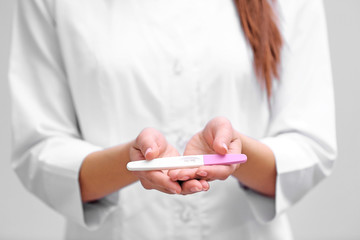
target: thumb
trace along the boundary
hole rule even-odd
[[[222,155],[227,153],[228,149],[233,137],[233,129],[231,124],[229,120],[223,117],[217,117],[210,121],[206,128],[209,128],[204,132],[208,131],[208,135],[207,138],[211,138],[208,142],[215,152]]]
[[[136,145],[137,147],[145,158],[147,160],[151,160],[158,157],[160,154],[160,147],[165,139],[161,133],[155,129],[151,128],[145,128],[145,129],[141,131],[141,132],[136,139]]]

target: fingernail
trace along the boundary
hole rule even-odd
[[[196,187],[194,187],[189,190],[194,193],[195,192],[197,192],[201,190]]]
[[[176,190],[172,189],[169,190],[169,191],[174,194],[177,194]]]
[[[189,177],[187,176],[185,176],[179,179],[181,181],[185,181],[189,179]]]
[[[202,182],[202,187],[203,187],[202,191],[208,191],[209,187],[207,184],[203,183]]]
[[[224,142],[222,145],[226,151],[227,153],[228,149],[228,148],[226,144]]]
[[[152,152],[152,148],[151,147],[147,149],[145,153],[145,158],[147,155],[148,154],[151,152]]]
[[[203,177],[206,177],[207,176],[207,172],[203,171],[201,171],[196,174]]]

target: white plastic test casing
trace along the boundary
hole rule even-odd
[[[184,156],[170,157],[158,158],[151,160],[142,160],[129,162],[127,165],[127,169],[130,171],[143,171],[158,170],[173,169],[190,168],[194,168],[202,166],[213,165],[227,165],[240,163],[244,163],[247,159],[246,155],[242,154],[227,154],[225,155],[212,154],[208,155],[198,155]]]

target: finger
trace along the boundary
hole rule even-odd
[[[211,181],[212,180],[224,180],[228,178],[236,169],[238,166],[238,164],[234,164],[230,165],[224,165],[208,166],[200,167],[196,173],[196,175],[200,178],[204,171],[206,173],[206,177],[204,179]]]
[[[228,121],[223,121],[218,123],[217,123],[213,129],[214,133],[214,141],[212,146],[215,151],[219,154],[226,154],[228,151],[228,147],[230,144],[232,140],[233,136],[233,131],[231,123]]]
[[[150,190],[156,190],[164,193],[171,194],[178,194],[179,192],[174,191],[170,189],[166,189],[166,188],[154,185],[152,183],[145,179],[140,179],[142,185],[145,189]]]
[[[209,185],[208,181],[204,180],[199,180],[199,181],[201,184],[203,188],[203,191],[208,191],[210,187],[210,183]]]
[[[169,170],[168,174],[171,180],[174,181],[186,181],[190,179],[192,179],[196,177],[197,168],[191,168],[189,169],[179,169]]]
[[[181,187],[179,183],[177,182],[172,181],[168,175],[161,171],[143,171],[138,173],[139,178],[147,180],[151,185],[151,188],[159,190],[160,189],[166,189],[171,192],[174,193],[180,193],[181,191]]]
[[[226,154],[228,151],[229,146],[233,138],[233,129],[231,124],[229,120],[223,117],[217,117],[210,121],[206,127],[204,131],[204,136],[209,145],[212,146],[213,149],[216,153],[221,154]]]
[[[135,144],[136,146],[141,152],[145,158],[145,159],[150,160],[159,156],[160,154],[160,145],[166,145],[166,141],[162,134],[155,129],[151,128],[145,128],[145,129],[141,131],[141,132],[136,139],[136,143]]]
[[[203,183],[198,180],[194,179],[192,179],[187,181],[186,181],[182,183],[181,188],[182,186],[182,190],[181,194],[185,195],[189,194],[193,194],[198,192],[203,191]]]
[[[170,169],[172,170],[168,170],[168,175],[172,181],[177,181],[179,180],[178,177],[177,177],[180,170],[181,169]]]

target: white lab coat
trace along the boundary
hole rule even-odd
[[[18,4],[14,27],[9,78],[12,98],[13,146],[12,166],[26,188],[67,219],[67,239],[291,239],[291,232],[284,212],[331,172],[336,153],[333,91],[325,19],[322,0],[280,0],[278,6],[279,18],[285,43],[283,51],[280,81],[276,82],[270,108],[263,88],[254,75],[251,49],[244,38],[232,0],[183,0],[179,1],[159,0],[155,1],[139,0],[120,1],[104,0],[21,0]],[[277,170],[276,197],[271,199],[244,188],[232,176],[225,181],[212,181],[210,191],[187,196],[171,195],[143,189],[139,182],[133,184],[96,202],[82,204],[79,190],[78,173],[83,160],[89,153],[133,140],[144,127],[158,128],[173,145],[181,152],[191,136],[202,129],[209,120],[216,116],[225,116],[231,121],[235,129],[268,145],[275,153]]]

